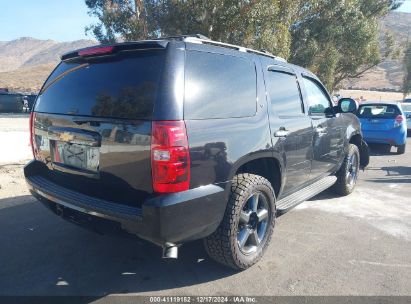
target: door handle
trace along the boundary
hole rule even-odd
[[[287,137],[290,132],[290,131],[287,130],[283,127],[282,127],[274,133],[274,137]]]

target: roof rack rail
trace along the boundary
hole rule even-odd
[[[184,41],[193,43],[202,44],[207,44],[224,47],[237,50],[241,52],[245,52],[252,53],[265,56],[270,57],[279,61],[286,62],[288,62],[284,58],[277,56],[265,50],[258,51],[256,50],[240,46],[230,44],[212,40],[200,34],[195,34],[197,35],[192,35],[180,36]]]
[[[168,36],[167,36],[156,38],[152,40],[161,40],[178,39],[183,40],[187,38],[196,38],[204,40],[211,40],[211,39],[201,34],[188,34],[184,35]]]

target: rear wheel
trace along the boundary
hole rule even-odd
[[[270,241],[275,222],[275,195],[270,182],[263,177],[251,174],[239,174],[233,178],[230,197],[223,220],[218,229],[211,235],[204,240],[206,250],[211,258],[220,263],[235,269],[243,270],[255,264],[263,255]]]
[[[397,147],[397,154],[403,154],[405,153],[406,145],[404,144]]]
[[[360,156],[359,151],[357,146],[353,144],[349,144],[348,151],[341,166],[339,170],[336,174],[337,178],[337,181],[332,188],[336,193],[340,195],[345,196],[353,192],[357,181],[359,169],[360,161]]]

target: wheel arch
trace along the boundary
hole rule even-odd
[[[359,150],[360,154],[360,167],[364,169],[369,163],[369,149],[367,144],[363,139],[362,135],[358,132],[354,132],[356,133],[352,133],[350,137],[349,136],[348,144],[352,144],[356,145]]]
[[[281,191],[283,183],[283,172],[282,170],[283,166],[281,161],[270,153],[266,154],[260,154],[253,157],[249,157],[237,162],[233,167],[232,171],[230,175],[230,181],[235,175],[243,173],[248,173],[258,175],[263,177],[267,179],[271,184],[274,190],[276,197],[278,197]]]

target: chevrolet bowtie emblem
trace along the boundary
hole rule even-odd
[[[60,134],[59,139],[62,141],[68,142],[74,139],[74,135],[71,134],[67,132],[63,132],[65,133]]]

